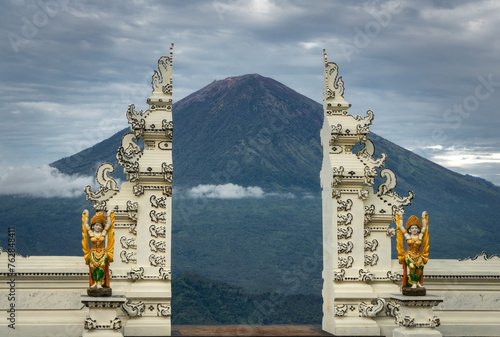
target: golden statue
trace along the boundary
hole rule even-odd
[[[114,212],[108,211],[107,216],[100,212],[95,214],[92,218],[89,225],[89,212],[86,209],[82,214],[82,249],[84,253],[84,258],[87,265],[89,265],[89,288],[87,292],[89,296],[111,296],[109,265],[113,260],[114,248]],[[89,237],[91,245],[89,247]]]
[[[406,229],[403,225],[403,212],[396,213],[397,235],[397,246],[399,263],[403,265],[403,295],[425,295],[426,292],[423,286],[423,269],[428,260],[429,252],[428,214],[424,211],[422,214],[422,223],[417,216],[412,215],[406,222]],[[403,238],[406,239],[407,248],[405,252],[404,248],[404,242]]]

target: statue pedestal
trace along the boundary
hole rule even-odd
[[[404,337],[409,336],[413,337],[426,336],[433,336],[438,337],[443,335],[434,328],[440,325],[440,319],[435,316],[432,308],[442,302],[443,302],[443,298],[434,295],[416,296],[408,296],[397,294],[390,297],[399,306],[399,310],[396,315],[396,322],[400,327],[393,330],[393,337]]]
[[[126,297],[124,296],[95,297],[84,295],[81,296],[81,301],[85,306],[89,308],[89,315],[85,320],[85,330],[82,336],[96,336],[123,337],[123,336],[119,329],[122,327],[121,321],[117,316],[116,309],[126,302]]]

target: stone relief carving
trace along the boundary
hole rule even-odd
[[[156,267],[164,267],[166,263],[166,257],[162,255],[158,255],[152,254],[149,257],[149,261],[151,266]]]
[[[117,330],[122,328],[122,322],[120,318],[116,317],[109,323],[111,323],[111,327],[113,330]]]
[[[378,262],[379,258],[377,254],[372,254],[374,255],[365,255],[364,260],[365,260],[364,263],[365,266],[375,266]]]
[[[351,253],[353,248],[353,243],[350,241],[346,241],[348,242],[339,242],[338,245],[338,253]]]
[[[342,79],[342,76],[338,77],[338,66],[333,62],[327,62],[325,58],[325,80],[326,84],[324,93],[325,99],[335,99],[335,98],[343,100],[344,88],[344,83]]]
[[[374,168],[370,168],[369,166],[365,166],[364,169],[364,183],[369,186],[373,186],[375,178],[377,175],[377,170]]]
[[[334,280],[337,281],[344,281],[345,275],[345,270],[343,269],[339,269],[341,270],[334,271]]]
[[[87,185],[84,190],[86,197],[87,201],[95,203],[105,201],[115,195],[119,190],[116,181],[109,175],[114,172],[114,168],[112,164],[108,163],[103,163],[105,164],[100,165],[96,173],[96,181],[100,186],[99,191],[93,192],[90,185]]]
[[[345,216],[340,214],[337,215],[337,221],[338,225],[350,225],[353,219],[353,217],[352,213],[347,213]]]
[[[165,252],[166,250],[166,242],[164,241],[156,241],[155,239],[151,239],[149,242],[149,246],[151,251],[156,252]]]
[[[168,121],[165,119],[163,120],[162,121],[162,128],[165,132],[165,135],[168,140],[172,140],[173,138],[173,125],[174,127],[173,121]]]
[[[371,241],[365,240],[364,245],[364,250],[366,251],[370,251],[372,252],[376,250],[378,246],[378,240],[374,239]]]
[[[396,234],[396,228],[388,227],[386,233],[386,235],[390,237],[394,237]]]
[[[352,237],[353,231],[353,230],[351,226],[347,226],[346,228],[337,228],[337,238],[340,239],[348,239]]]
[[[171,270],[162,268],[164,267],[160,267],[159,270],[159,278],[162,280],[170,280],[171,278]]]
[[[413,199],[415,195],[413,191],[409,191],[407,196],[403,198],[399,196],[397,192],[393,191],[397,184],[397,179],[395,173],[391,170],[386,168],[380,171],[380,177],[387,179],[377,187],[377,195],[382,196],[386,196],[391,198],[400,205],[397,206],[393,204],[393,214],[397,214],[398,211],[401,210],[401,206],[407,206],[411,204],[411,200]],[[394,210],[395,206],[398,210]]]
[[[353,204],[352,200],[350,199],[345,200],[345,201],[339,199],[337,200],[338,204],[337,210],[340,211],[347,211],[351,210],[351,208]]]
[[[138,162],[141,156],[142,156],[142,152],[140,148],[133,140],[135,136],[133,133],[128,133],[123,136],[121,144],[117,151],[116,158],[120,166],[121,166],[128,172],[138,172],[139,166]]]
[[[129,200],[128,199],[126,206],[128,213],[129,220],[130,219],[134,221],[138,221],[137,220],[138,202],[133,202]]]
[[[151,210],[149,215],[152,222],[158,223],[159,222],[165,222],[166,220],[166,212],[158,212],[154,210]]]
[[[363,189],[359,190],[358,194],[358,198],[364,201],[365,200],[367,200],[369,196],[369,191],[367,190],[366,190]]]
[[[338,267],[341,268],[351,268],[353,264],[354,260],[355,259],[351,256],[346,256],[348,257],[339,257],[338,260]]]
[[[159,304],[157,305],[158,313],[157,311],[157,316],[165,316],[163,317],[170,316],[171,314],[171,306],[169,305],[163,306],[165,305]]]
[[[97,328],[96,320],[94,320],[90,317],[86,317],[84,321],[84,328],[87,330],[92,330]]]
[[[337,198],[337,199],[341,197],[341,190],[339,189],[332,189],[332,198]]]
[[[150,198],[150,202],[152,207],[159,208],[166,208],[166,197],[158,197],[154,195],[153,194]]]
[[[399,314],[399,309],[400,305],[392,301],[387,301],[386,306],[386,311],[385,309],[386,316],[390,316],[395,317]]]
[[[141,109],[139,112],[135,111],[135,105],[131,104],[128,107],[126,114],[129,123],[133,132],[135,139],[138,140],[142,138],[144,134],[145,128],[146,128],[145,119],[149,113],[149,110],[144,113]]]
[[[344,167],[342,166],[338,167],[340,168],[333,167],[332,170],[333,178],[331,186],[333,187],[338,185],[342,182],[342,178],[344,170]]]
[[[120,257],[122,262],[125,263],[137,263],[137,256],[136,258],[137,253],[135,252],[128,252],[124,250],[123,249],[120,253]]]
[[[121,306],[122,310],[130,317],[141,317],[143,314],[145,310],[145,305],[143,302],[133,303],[129,300]]]
[[[363,302],[360,303],[359,308],[360,317],[374,317],[384,309],[386,303],[385,299],[381,298],[377,298],[375,303],[371,303],[373,304],[369,305]]]
[[[474,257],[475,258],[468,257],[464,259],[459,259],[459,261],[475,261],[479,259],[481,260],[482,259],[486,261],[490,260],[494,258],[500,258],[500,257],[498,254],[494,254],[490,256],[484,251],[481,251],[483,252],[479,254]]]
[[[135,235],[137,235],[137,224],[131,224],[129,227],[129,232]]]
[[[335,308],[335,316],[341,317],[345,316],[348,310],[348,306],[345,304],[343,305],[336,305]]]
[[[375,212],[375,207],[373,204],[369,206],[365,206],[364,223],[365,225],[371,221],[371,214],[372,216]]]
[[[403,275],[398,273],[393,274],[392,271],[388,271],[387,274],[387,278],[392,281],[400,281]]]
[[[143,194],[144,192],[144,186],[140,185],[139,186],[138,184],[133,186],[133,192],[135,196],[139,196]]]
[[[165,162],[163,163],[162,164],[162,169],[164,176],[164,180],[168,182],[168,183],[172,183],[173,181],[173,164],[166,164]]]
[[[151,235],[156,238],[161,237],[165,237],[166,231],[166,230],[165,226],[157,226],[153,224],[153,225],[150,226],[149,229]]]
[[[362,269],[360,269],[359,272],[358,280],[361,281],[372,281],[374,274],[368,271],[366,271]]]
[[[364,231],[364,237],[369,237],[367,236],[371,235],[371,230],[369,228],[365,228]]]
[[[134,238],[128,238],[124,236],[121,236],[120,241],[121,246],[125,249],[135,249],[137,248],[136,239]]]
[[[152,79],[152,85],[153,93],[157,93],[170,94],[172,93],[172,86],[171,71],[172,57],[162,56],[158,61],[158,71],[155,70]]]
[[[361,161],[365,163],[366,161],[371,167],[378,168],[382,167],[385,163],[387,156],[385,153],[382,153],[380,158],[376,159],[375,160],[372,156],[374,155],[375,149],[374,145],[372,141],[368,139],[366,139],[363,144],[363,148],[359,150],[356,154]]]
[[[138,280],[144,278],[144,271],[145,271],[143,267],[139,267],[141,268],[132,268],[130,272],[127,272],[127,275],[128,279]]]

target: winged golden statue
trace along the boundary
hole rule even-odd
[[[422,214],[422,221],[417,217],[413,215],[406,221],[406,228],[403,224],[403,212],[396,213],[397,235],[397,247],[399,263],[403,265],[403,294],[412,295],[425,295],[425,289],[423,286],[423,275],[424,265],[427,263],[429,255],[429,245],[428,214],[424,211]],[[406,252],[404,248],[404,241],[406,241]]]
[[[95,214],[90,221],[89,227],[89,212],[85,209],[82,215],[82,248],[86,264],[89,265],[89,288],[87,292],[89,296],[111,296],[109,265],[113,262],[114,248],[114,212],[108,210],[107,216],[100,212]]]

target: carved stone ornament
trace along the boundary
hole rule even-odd
[[[158,197],[154,195],[153,194],[150,198],[150,202],[152,207],[159,208],[166,208],[166,197]]]
[[[348,242],[338,242],[338,253],[347,253],[345,254],[351,253],[353,248],[353,243],[350,241],[346,241]]]
[[[345,167],[341,166],[338,168],[334,167],[332,170],[333,178],[332,183],[332,187],[339,185],[342,181],[343,171],[344,173],[344,168]]]
[[[347,211],[351,210],[353,203],[351,199],[348,199],[344,201],[339,199],[340,200],[337,200],[338,205],[337,210],[340,211]]]
[[[144,186],[140,185],[139,186],[138,184],[133,186],[133,192],[135,196],[139,196],[143,194],[144,192]]]
[[[169,305],[165,305],[159,304],[157,305],[158,313],[157,311],[157,316],[164,316],[162,317],[170,316],[171,314],[171,306]]]
[[[374,255],[365,255],[364,258],[364,265],[367,266],[373,266],[377,265],[379,258],[377,254],[372,254]]]
[[[369,196],[369,191],[364,189],[360,189],[362,190],[359,190],[358,194],[358,198],[364,201],[365,200],[367,200]]]
[[[369,305],[363,302],[360,303],[359,308],[360,317],[375,317],[378,313],[382,312],[384,308],[386,303],[385,299],[381,298],[377,298],[375,303],[373,303]]]
[[[390,237],[394,237],[396,234],[396,228],[390,227],[388,227],[386,233],[386,235]]]
[[[137,248],[136,239],[134,238],[128,238],[125,236],[121,236],[120,241],[122,248],[127,249],[135,249]]]
[[[402,274],[397,273],[393,274],[392,271],[388,271],[387,274],[387,278],[392,281],[400,281],[403,276]]]
[[[341,197],[341,190],[339,189],[332,189],[332,198],[336,198],[337,199]]]
[[[151,235],[156,238],[161,237],[165,237],[166,233],[166,229],[165,226],[157,226],[153,224],[153,225],[150,226],[149,229]]]
[[[166,250],[166,242],[164,241],[159,241],[161,240],[156,241],[155,239],[151,239],[149,242],[149,246],[151,251],[156,252],[165,252]]]
[[[128,252],[124,250],[123,249],[120,253],[120,257],[122,262],[125,263],[137,263],[137,256],[136,258],[137,253],[135,252]]]
[[[343,305],[336,305],[335,308],[335,316],[341,317],[345,316],[348,310],[348,306],[345,304]]]
[[[370,168],[369,166],[365,166],[364,171],[364,183],[369,186],[373,186],[375,178],[377,175],[377,170],[374,168]]]
[[[360,269],[359,272],[358,280],[361,281],[372,281],[374,274],[368,271],[366,271],[362,269]]]
[[[364,225],[368,224],[371,220],[371,214],[372,216],[375,212],[375,207],[372,203],[372,205],[363,207],[365,208],[364,221]]]
[[[324,99],[326,100],[333,99],[337,100],[344,101],[343,94],[344,96],[344,83],[341,76],[338,78],[338,67],[336,63],[332,62],[327,62],[326,55],[325,53],[325,84]]]
[[[162,128],[165,132],[165,135],[168,140],[172,140],[173,138],[173,128],[174,124],[173,121],[168,121],[165,119],[163,120],[162,121]]]
[[[364,237],[367,237],[371,235],[371,230],[369,228],[365,228],[364,231]]]
[[[353,231],[352,227],[350,226],[345,227],[347,228],[337,228],[337,237],[339,240],[342,239],[348,239],[352,237]]]
[[[364,163],[369,165],[373,168],[378,168],[383,167],[388,156],[384,153],[382,153],[380,158],[376,159],[372,157],[375,151],[375,149],[374,145],[372,141],[368,139],[366,139],[363,144],[363,148],[359,150],[356,154],[357,157]]]
[[[346,225],[346,226],[351,224],[352,223],[353,217],[352,213],[347,213],[345,216],[340,214],[337,215],[337,224],[340,225]]]
[[[162,190],[163,195],[168,196],[166,197],[171,197],[172,195],[172,187],[170,186],[164,186],[163,185]]]
[[[117,330],[122,328],[122,322],[120,318],[116,317],[111,321],[111,326],[113,330]]]
[[[337,281],[344,281],[345,275],[345,270],[343,269],[339,269],[341,270],[334,271],[334,280]]]
[[[166,164],[165,162],[163,163],[162,164],[162,171],[164,175],[164,180],[168,182],[168,183],[172,183],[173,181],[173,164]]]
[[[121,144],[117,151],[116,158],[120,166],[124,168],[126,172],[137,172],[139,167],[138,162],[141,156],[142,156],[142,152],[140,148],[132,139],[136,136],[132,133],[128,133],[123,136]]]
[[[366,240],[365,239],[364,246],[364,250],[366,251],[370,251],[372,252],[376,250],[378,246],[378,240],[374,239],[370,241]]]
[[[112,164],[108,163],[103,163],[105,164],[100,165],[96,173],[96,181],[100,186],[99,191],[93,192],[90,185],[87,185],[84,190],[86,197],[87,201],[95,203],[108,200],[113,196],[119,191],[116,181],[109,175],[114,172],[114,168]]]
[[[135,105],[132,104],[128,107],[126,115],[132,131],[136,140],[138,140],[143,137],[146,126],[145,119],[149,113],[149,110],[144,113],[141,109],[139,112],[135,111]]]
[[[155,70],[152,79],[151,83],[152,85],[153,93],[157,93],[170,94],[172,93],[172,47],[169,57],[165,56],[160,57],[158,61],[158,71]]]
[[[166,264],[166,257],[162,255],[158,255],[152,254],[149,257],[149,261],[151,266],[156,267],[164,267]]]
[[[167,269],[165,269],[162,267],[160,267],[159,270],[159,278],[162,280],[170,280],[171,278],[171,270]]]
[[[145,310],[145,305],[143,302],[133,303],[129,300],[126,303],[122,304],[122,310],[130,317],[141,317],[143,314]]]
[[[351,256],[346,256],[348,257],[338,257],[338,267],[341,268],[351,268],[353,264],[354,260],[355,259]]]
[[[84,328],[87,330],[92,330],[97,328],[96,320],[94,320],[90,317],[86,317],[86,319],[84,321]]]
[[[158,223],[159,222],[165,222],[166,220],[166,212],[158,212],[154,210],[151,210],[149,215],[152,222]]]
[[[386,311],[385,309],[386,316],[390,316],[395,317],[398,315],[400,305],[392,301],[387,301],[386,306]]]
[[[127,272],[127,275],[128,279],[137,280],[143,279],[144,277],[144,273],[145,271],[143,267],[139,267],[141,268],[132,268],[130,272]]]
[[[411,202],[415,195],[413,191],[408,191],[408,196],[404,197],[400,197],[398,193],[392,190],[397,186],[397,179],[395,173],[391,170],[386,168],[380,171],[380,176],[386,180],[379,185],[376,192],[378,196],[385,196],[388,198],[392,199],[393,203],[397,203],[399,205],[393,205],[393,214],[397,214],[401,210],[401,206],[406,206],[411,205]]]
[[[464,259],[459,259],[459,261],[470,261],[483,260],[487,261],[496,258],[500,258],[500,257],[498,254],[494,254],[490,256],[484,251],[483,250],[481,254],[477,254],[474,258],[470,257],[468,257]]]
[[[130,224],[129,227],[129,233],[131,233],[135,235],[137,235],[137,224]]]

